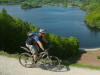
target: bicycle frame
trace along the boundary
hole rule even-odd
[[[27,48],[25,47],[21,47],[22,49],[28,52],[32,52]]]
[[[49,56],[48,52],[49,48],[45,50],[47,50],[47,52],[40,52],[38,55],[39,60],[40,59],[44,57],[45,55]],[[29,53],[31,53],[32,58],[33,56],[31,52],[28,48],[24,47],[21,47],[22,49]]]
[[[46,49],[47,51],[44,52],[40,52],[40,53],[39,52],[37,57],[37,62],[38,62],[38,64],[41,64],[42,63],[42,64],[45,64],[47,66],[47,65],[59,65],[60,64],[60,61],[59,58],[55,57],[55,56],[49,56],[48,50],[49,50],[49,48],[48,49]],[[27,48],[26,47],[20,47],[25,50],[26,52],[23,53],[21,53],[21,55],[19,56],[19,61],[22,66],[29,68],[27,65],[31,65],[34,64],[34,60],[33,59],[34,58],[33,55],[30,50]],[[29,62],[30,63],[31,60],[31,64],[29,64],[26,62],[21,61],[24,60],[22,59],[25,54],[25,56],[27,59],[25,59],[25,61],[28,60]],[[55,64],[55,60],[57,64]],[[53,60],[52,58],[54,58]],[[43,61],[41,59],[43,59]],[[28,52],[26,53],[26,52]],[[50,61],[48,62],[48,61]],[[45,57],[46,56],[46,57]]]

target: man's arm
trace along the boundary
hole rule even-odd
[[[34,38],[37,43],[42,50],[44,51],[44,48],[42,44],[39,40],[39,38],[40,37],[36,36]]]
[[[44,51],[44,48],[41,42],[39,41],[37,41],[38,44],[43,51]]]
[[[44,37],[42,37],[42,40],[46,43],[48,44],[48,42],[46,38]]]

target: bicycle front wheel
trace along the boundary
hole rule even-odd
[[[54,56],[50,56],[45,59],[45,63],[43,64],[48,65],[56,66],[60,65],[60,61],[58,57]]]
[[[20,63],[23,67],[30,68],[32,66],[33,60],[33,56],[32,58],[31,54],[27,53],[22,53],[19,57],[19,61]]]

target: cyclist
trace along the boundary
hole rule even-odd
[[[36,63],[37,62],[37,55],[38,55],[39,47],[40,47],[42,50],[45,51],[44,47],[42,43],[41,40],[43,40],[46,43],[48,44],[48,42],[47,39],[45,38],[46,30],[45,29],[40,29],[39,32],[31,32],[31,33],[29,33],[30,36],[27,38],[27,40],[26,40],[26,47],[28,47],[30,49],[32,54],[33,54],[33,57],[34,57],[34,61]],[[39,47],[38,46],[39,46]]]

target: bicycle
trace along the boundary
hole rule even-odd
[[[42,64],[46,66],[48,65],[49,66],[55,66],[60,65],[60,61],[58,57],[54,56],[49,56],[48,52],[49,48],[48,49],[47,48],[45,52],[42,52],[38,53],[37,59],[37,63],[40,64]],[[34,65],[34,61],[33,56],[31,52],[28,48],[24,47],[21,47],[22,49],[26,51],[26,52],[20,54],[19,59],[20,64],[24,67],[29,68],[31,67],[28,65]]]

